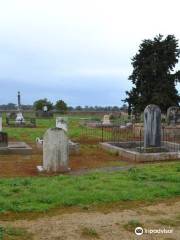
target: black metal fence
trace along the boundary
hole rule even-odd
[[[31,128],[36,127],[36,119],[34,118],[25,118],[25,122],[21,121],[23,122],[19,122],[17,123],[15,119],[16,118],[12,118],[6,117],[6,125],[9,127],[33,127]]]
[[[131,141],[136,140],[136,141],[140,140],[140,136],[136,136],[134,132],[132,127],[125,127],[125,128],[118,126],[99,126],[97,127],[82,127],[81,134],[82,137],[89,138],[93,138],[98,140],[102,142],[114,142],[127,141]]]
[[[81,135],[85,138],[93,138],[97,140],[97,141],[106,142],[115,142],[136,141],[140,141],[140,144],[143,145],[144,137],[144,131],[143,127],[139,128],[137,132],[136,130],[133,126],[129,127],[125,126],[118,126],[114,125],[110,126],[105,126],[101,125],[103,126],[93,127],[85,127],[87,126],[82,127],[81,131]],[[180,128],[176,127],[166,127],[162,126],[161,135],[161,141],[163,142],[180,143]]]

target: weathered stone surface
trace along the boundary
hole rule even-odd
[[[56,128],[58,128],[62,129],[67,132],[67,124],[65,120],[63,120],[65,119],[61,117],[57,117],[56,120]]]
[[[70,140],[69,141],[69,153],[72,154],[78,154],[80,150],[80,145],[79,144],[74,142]]]
[[[59,172],[60,171],[67,171],[68,169],[69,152],[68,149],[68,139],[67,135],[65,131],[59,128],[53,128],[47,130],[44,136],[43,147],[43,168],[47,171]]]
[[[176,124],[180,124],[180,108],[176,106],[172,106],[168,108],[167,113],[167,124],[169,125],[174,124],[172,125]]]
[[[111,123],[110,119],[110,115],[104,115],[102,123],[104,125],[110,125]]]
[[[22,112],[18,112],[16,118],[16,120],[15,120],[17,124],[21,124],[25,122]]]
[[[159,107],[155,105],[151,104],[146,107],[144,111],[144,146],[145,148],[152,147],[160,147],[161,145],[161,111]]]

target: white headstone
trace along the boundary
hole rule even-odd
[[[104,125],[108,125],[111,124],[110,119],[110,115],[104,115],[102,124]]]
[[[2,130],[2,116],[0,112],[0,133]]]
[[[66,133],[63,129],[57,128],[53,128],[47,130],[44,136],[43,147],[43,169],[46,171],[54,171],[52,172],[67,171],[68,169],[69,151],[68,142],[68,138]]]
[[[56,128],[58,128],[63,129],[66,133],[67,131],[67,124],[65,120],[61,117],[57,117],[56,120]]]
[[[48,107],[46,106],[44,106],[43,109],[44,112],[47,112],[48,111]]]
[[[16,117],[16,121],[15,119],[16,123],[20,124],[25,122],[23,115],[21,112],[18,112]]]

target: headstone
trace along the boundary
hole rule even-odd
[[[52,128],[47,130],[44,136],[43,147],[43,167],[45,171],[51,171],[55,172],[68,171],[68,162],[69,156],[68,143],[68,139],[67,134],[63,129],[57,128]]]
[[[180,108],[175,106],[171,106],[173,107],[169,107],[167,111],[167,121],[168,125],[169,125],[173,124],[172,125],[180,123]]]
[[[66,133],[67,131],[67,124],[65,120],[61,117],[57,117],[56,120],[56,128],[58,128],[63,129]]]
[[[0,133],[2,130],[2,114],[0,112]]]
[[[46,112],[48,111],[48,107],[47,106],[43,106],[43,111]]]
[[[18,124],[21,124],[25,122],[22,112],[18,112],[16,118],[15,122]]]
[[[160,147],[161,145],[161,111],[159,107],[155,105],[151,104],[146,107],[144,111],[144,146],[145,148],[156,147]]]
[[[8,137],[7,133],[3,132],[0,132],[0,147],[7,147],[8,145]]]
[[[102,124],[105,125],[110,125],[111,124],[110,119],[110,115],[104,115]]]
[[[129,127],[132,127],[134,125],[130,122],[129,122],[125,124],[127,125],[125,126]]]

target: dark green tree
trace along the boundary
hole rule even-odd
[[[44,99],[40,99],[34,102],[33,106],[36,111],[41,110],[43,110],[43,107],[46,106],[47,106],[48,111],[53,109],[53,105],[50,101],[45,98]]]
[[[129,106],[129,112],[133,111],[135,113],[141,113],[148,104],[156,104],[160,107],[163,112],[166,111],[169,106],[178,106],[180,99],[178,92],[176,88],[176,84],[180,79],[180,71],[174,72],[175,65],[178,63],[178,59],[180,55],[180,50],[178,47],[178,41],[174,35],[169,35],[165,38],[161,35],[159,35],[152,40],[149,39],[142,42],[139,48],[139,52],[133,57],[132,61],[133,71],[129,78],[134,85],[130,92],[126,92],[127,96],[125,100]]]
[[[68,109],[68,107],[66,103],[62,100],[58,100],[55,105],[55,109],[61,113],[66,113]]]

